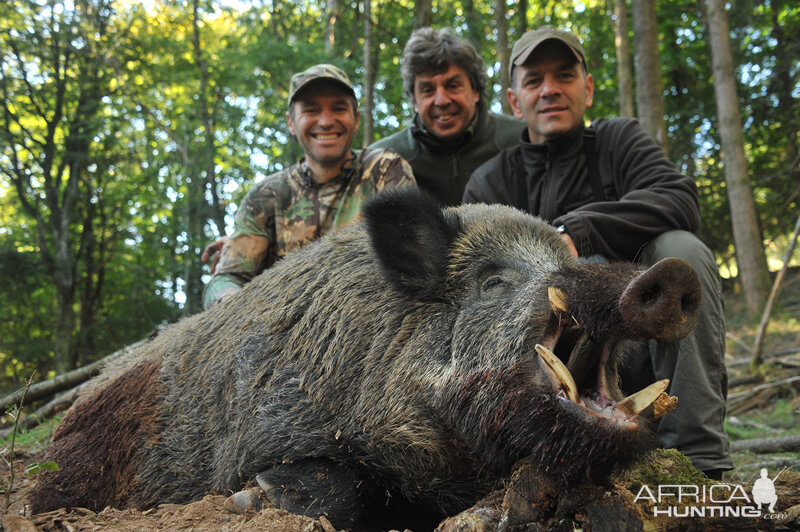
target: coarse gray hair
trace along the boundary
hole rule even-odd
[[[437,29],[429,27],[424,27],[414,30],[404,48],[403,63],[401,70],[404,90],[413,103],[415,103],[414,90],[416,77],[420,75],[436,75],[447,71],[451,65],[455,65],[463,69],[469,78],[473,90],[477,91],[483,98],[487,85],[486,66],[482,58],[472,43],[450,32],[447,28]]]

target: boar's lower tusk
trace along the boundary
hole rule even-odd
[[[564,291],[555,287],[550,286],[552,287],[548,287],[548,296],[551,307],[555,313],[568,312],[567,297]]]
[[[572,376],[566,367],[554,353],[540,344],[536,344],[535,349],[545,366],[550,372],[556,380],[568,399],[576,403],[580,403],[580,400],[576,385]]]
[[[656,401],[666,389],[670,383],[669,379],[664,379],[654,383],[634,394],[617,403],[616,408],[631,417],[639,414],[645,409]]]

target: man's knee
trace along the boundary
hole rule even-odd
[[[646,245],[641,254],[641,261],[646,264],[651,265],[664,258],[673,257],[679,258],[687,262],[695,268],[712,266],[716,272],[716,264],[712,251],[695,235],[687,231],[679,230],[672,230],[662,234]]]

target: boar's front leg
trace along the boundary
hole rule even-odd
[[[338,529],[351,527],[362,515],[375,489],[375,483],[362,477],[357,466],[324,458],[313,458],[280,465],[256,475],[256,480],[265,493],[266,498],[275,506],[296,514],[316,517],[323,515]]]

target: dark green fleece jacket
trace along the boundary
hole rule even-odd
[[[502,150],[518,144],[520,136],[524,128],[524,123],[510,116],[489,113],[482,97],[476,108],[475,116],[461,139],[453,143],[444,143],[426,131],[419,116],[415,114],[412,125],[374,143],[369,147],[376,148],[392,149],[408,161],[412,168],[419,188],[431,194],[445,205],[456,205],[460,204],[465,185],[473,172],[482,164]]]

